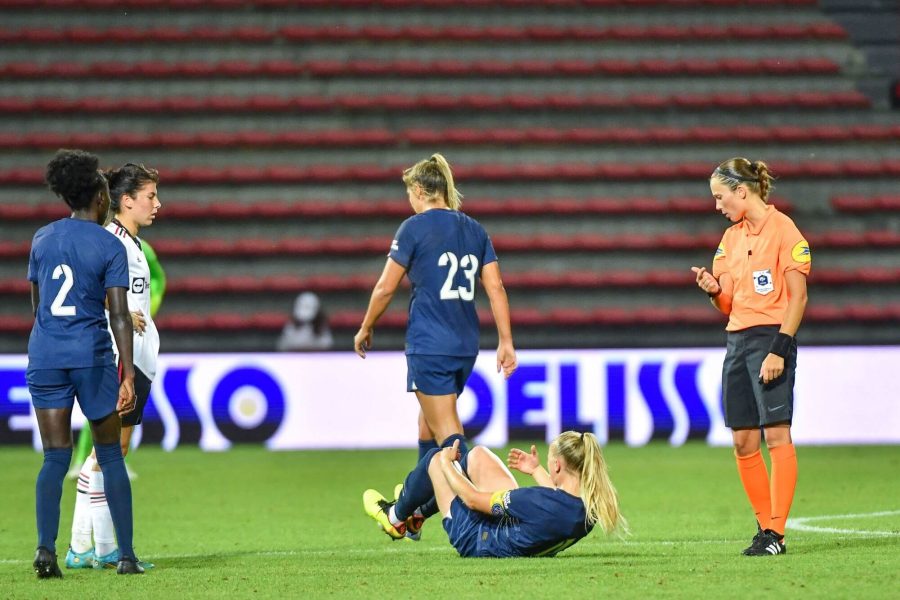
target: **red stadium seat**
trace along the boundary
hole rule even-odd
[[[463,165],[456,168],[461,179],[499,182],[512,180],[551,181],[570,179],[601,179],[627,181],[651,179],[661,181],[701,179],[709,175],[709,164],[699,163],[633,163],[491,164]],[[363,182],[392,181],[402,169],[402,165],[386,166],[369,165],[341,166],[326,164],[317,164],[308,166],[274,165],[265,169],[233,166],[219,169],[200,166],[187,166],[175,169],[160,164],[160,169],[168,172],[167,181],[176,184],[203,184],[231,182],[244,184],[263,183],[274,180],[294,183],[352,181]],[[848,175],[871,178],[900,175],[900,161],[888,159],[880,161],[808,161],[801,163],[774,163],[774,171],[784,177],[799,178],[834,178]],[[39,185],[43,179],[40,169],[25,169],[0,170],[0,183],[12,184]]]
[[[386,94],[379,96],[350,95],[333,97],[317,96],[279,97],[270,96],[146,97],[96,97],[73,100],[62,98],[0,98],[0,112],[7,114],[25,114],[37,112],[76,113],[104,113],[133,111],[189,113],[211,111],[226,113],[349,110],[359,111],[462,110],[509,110],[524,111],[547,110],[663,110],[673,108],[696,110],[718,109],[743,111],[793,108],[806,110],[848,108],[867,108],[871,102],[860,92],[817,92],[786,94],[772,92],[747,95],[734,93],[704,94],[675,94],[670,96],[648,93],[637,93],[626,96],[555,94],[540,96],[521,94],[502,96],[472,94],[463,96]]]
[[[196,276],[170,279],[167,283],[167,294],[212,294],[233,293],[254,294],[266,292],[294,293],[306,289],[322,293],[354,291],[365,292],[370,290],[375,278],[370,273],[350,277],[322,275],[302,278],[295,275],[210,277]],[[512,289],[579,289],[652,287],[674,287],[693,288],[693,278],[682,271],[654,271],[642,272],[629,270],[608,272],[582,271],[571,271],[563,273],[531,272],[504,274],[505,286]],[[857,283],[880,284],[895,284],[900,282],[900,269],[870,268],[853,271],[815,271],[816,284],[846,285]],[[277,251],[269,244],[259,240],[236,245],[231,250],[248,255],[265,255]],[[27,280],[15,279],[0,280],[0,294],[27,294],[29,287]],[[348,246],[335,252],[354,252],[357,248]],[[210,248],[207,244],[202,251],[208,253]]]
[[[30,242],[27,241],[23,242],[18,242],[0,241],[0,258],[18,258],[27,257],[30,250]]]
[[[323,25],[289,25],[274,29],[253,25],[230,27],[200,26],[183,29],[168,27],[141,29],[97,29],[85,27],[73,27],[59,30],[46,28],[27,28],[19,30],[0,30],[0,41],[23,44],[48,44],[68,42],[76,44],[119,43],[193,43],[197,42],[268,43],[278,39],[300,43],[366,41],[380,43],[403,42],[418,42],[441,39],[463,42],[523,42],[529,40],[556,42],[572,39],[588,41],[616,40],[658,42],[717,40],[729,35],[746,39],[764,40],[845,39],[846,33],[839,25],[824,21],[806,24],[757,25],[737,24],[727,26],[709,25],[685,26],[669,25],[634,26],[628,25],[605,28],[593,26],[498,26],[476,27],[465,25],[438,27],[424,25],[400,27],[381,25],[354,27]],[[286,5],[288,0],[268,0]]]
[[[405,203],[396,199],[353,201],[306,200],[293,202],[276,199],[247,203],[222,198],[208,205],[175,199],[166,205],[166,220],[253,219],[261,220],[290,218],[327,219],[339,215],[358,219],[377,218],[381,216],[401,217],[408,214],[409,208]],[[475,216],[510,215],[544,217],[549,214],[557,215],[692,214],[709,213],[712,209],[711,201],[705,198],[673,198],[667,199],[647,197],[623,198],[535,198],[481,199],[467,200],[466,212]],[[0,218],[12,220],[41,220],[64,216],[65,212],[61,206],[37,204],[0,206]],[[872,204],[897,209],[900,199],[887,196],[872,199]],[[143,138],[162,146],[168,145],[176,140],[168,133]],[[296,171],[292,169],[284,173],[268,172],[262,176],[275,177],[296,177]],[[783,199],[775,198],[773,202],[784,212],[789,212],[793,207]]]
[[[834,209],[841,212],[860,213],[871,212],[879,210],[876,198],[872,197],[858,196],[838,196],[832,198],[831,203]]]
[[[820,39],[832,39],[839,40],[846,39],[848,35],[847,31],[837,23],[825,22],[808,24],[806,31],[807,35]]]
[[[661,76],[684,75],[725,77],[761,74],[786,75],[808,72],[820,74],[837,72],[840,68],[828,59],[765,59],[758,61],[736,58],[709,60],[695,58],[688,60],[648,59],[639,61],[608,59],[592,61],[577,59],[548,60],[530,59],[510,61],[497,59],[472,61],[444,59],[430,61],[357,59],[345,61],[333,60],[313,60],[308,62],[227,60],[218,62],[194,61],[171,63],[152,61],[129,63],[112,61],[88,63],[61,62],[45,65],[28,62],[8,62],[1,73],[8,77],[35,79],[53,77],[68,79],[106,77],[166,79],[170,78],[292,76],[305,73],[318,78],[349,77],[379,77],[393,74],[405,77],[481,77],[486,75],[498,77],[569,76],[583,77],[601,74],[612,76]]]
[[[266,76],[277,77],[293,77],[303,75],[303,65],[287,60],[268,60],[259,64],[259,68],[262,74]]]

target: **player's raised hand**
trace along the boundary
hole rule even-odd
[[[539,456],[535,445],[532,445],[529,454],[517,448],[511,449],[508,456],[508,464],[509,468],[519,471],[530,476],[540,465]]]
[[[696,281],[699,288],[708,294],[716,294],[721,291],[721,287],[719,283],[712,274],[709,273],[705,267],[691,267],[691,269],[696,275]]]
[[[508,379],[514,372],[518,366],[516,353],[512,344],[502,344],[498,347],[497,356],[497,370],[498,374],[502,370],[504,377]]]
[[[366,352],[371,346],[372,330],[368,330],[360,329],[354,337],[354,349],[357,354],[364,359],[366,358]]]

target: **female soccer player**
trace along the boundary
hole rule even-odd
[[[110,205],[108,182],[98,168],[97,156],[78,150],[60,150],[48,165],[45,178],[51,190],[71,207],[72,215],[41,228],[33,238],[28,270],[35,321],[29,340],[27,380],[43,444],[44,460],[36,485],[38,548],[33,565],[38,578],[61,577],[55,550],[62,485],[72,454],[71,413],[75,397],[91,425],[97,459],[106,481],[110,510],[122,553],[116,569],[121,574],[143,573],[132,548],[133,526],[131,492],[119,444],[120,418],[135,409],[132,327],[126,298],[130,282],[125,251],[103,227]],[[109,303],[109,324],[119,350],[119,374],[116,370],[103,302]]]
[[[712,275],[704,268],[692,267],[698,287],[707,293],[713,306],[729,317],[727,332],[727,349],[723,367],[723,403],[725,423],[732,431],[739,474],[748,498],[756,514],[757,532],[750,546],[743,551],[744,555],[761,556],[785,553],[784,532],[797,480],[797,461],[790,430],[793,412],[793,392],[797,353],[796,333],[800,325],[807,302],[806,278],[810,271],[811,257],[809,245],[791,219],[767,203],[773,179],[765,162],[734,158],[719,165],[710,177],[710,187],[718,211],[735,224],[727,229],[714,256]],[[761,439],[760,428],[764,429],[772,470],[770,479],[760,451]]]
[[[373,291],[365,317],[354,339],[354,350],[364,359],[371,344],[374,326],[389,304],[405,273],[411,281],[411,295],[406,338],[407,390],[416,394],[420,406],[419,425],[419,458],[438,446],[448,447],[459,439],[464,453],[466,448],[462,425],[456,410],[457,397],[463,390],[474,365],[479,349],[479,325],[475,304],[476,280],[480,279],[487,293],[498,332],[497,370],[508,377],[516,370],[517,361],[511,333],[508,299],[502,283],[497,257],[488,235],[480,224],[460,211],[461,195],[456,188],[449,164],[441,154],[435,154],[404,171],[403,179],[414,215],[402,223],[395,236],[382,274]]]
[[[376,490],[367,490],[363,497],[366,510],[392,538],[398,538],[405,526],[404,507],[424,503],[433,495],[437,501],[450,542],[462,557],[553,556],[585,537],[597,523],[608,534],[618,529],[627,530],[626,522],[620,512],[616,490],[610,480],[600,446],[593,434],[568,431],[559,435],[550,445],[547,470],[541,467],[535,446],[528,453],[518,449],[511,450],[508,457],[509,466],[535,478],[537,486],[521,488],[499,458],[486,448],[479,445],[457,462],[459,444],[431,451],[410,474],[396,503],[387,503]]]
[[[159,309],[166,290],[166,276],[161,264],[154,250],[146,239],[141,239],[141,246],[150,274],[150,317],[155,317]],[[93,446],[89,429],[84,427],[80,432],[76,446],[73,465],[67,474],[68,479],[77,479],[86,460],[91,455]],[[143,319],[143,312],[131,311],[132,319],[135,330],[139,328]],[[126,469],[130,479],[135,479],[136,475],[128,465],[128,460],[126,455]]]
[[[112,218],[105,228],[121,242],[127,255],[130,284],[127,296],[128,306],[132,316],[135,387],[137,398],[136,409],[123,417],[120,440],[122,456],[127,455],[135,425],[139,424],[150,393],[151,384],[155,376],[159,344],[159,336],[151,314],[151,272],[138,234],[141,228],[152,224],[161,206],[157,188],[159,176],[157,171],[137,164],[129,163],[122,167],[104,172],[110,188]],[[110,511],[104,492],[104,477],[92,454],[83,464],[78,480],[71,543],[65,561],[67,568],[111,567],[117,563],[119,553],[115,542]],[[92,545],[92,533],[96,546]]]

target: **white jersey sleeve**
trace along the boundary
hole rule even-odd
[[[159,335],[150,312],[151,301],[150,292],[150,270],[140,244],[140,239],[133,236],[123,227],[114,221],[106,226],[107,230],[119,239],[125,248],[127,254],[130,284],[127,294],[128,307],[130,312],[142,311],[146,324],[144,334],[134,333],[133,354],[134,366],[152,381],[155,377],[159,350]],[[115,344],[115,340],[110,330],[114,351],[118,354]]]

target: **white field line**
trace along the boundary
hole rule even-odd
[[[837,515],[827,515],[808,517],[789,518],[786,525],[792,530],[816,533],[824,533],[874,537],[900,537],[900,532],[894,531],[865,530],[816,526],[808,523],[822,521],[829,521],[855,518],[876,518],[886,516],[900,515],[900,510],[859,513]]]

